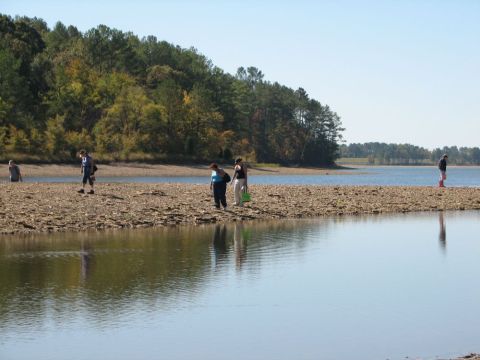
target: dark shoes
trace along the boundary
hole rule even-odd
[[[84,189],[81,189],[76,192],[83,194],[85,193]],[[94,189],[90,190],[87,194],[94,194],[94,190],[92,190]]]

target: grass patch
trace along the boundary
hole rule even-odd
[[[278,168],[282,165],[275,163],[254,163],[253,166],[255,167],[272,168]]]

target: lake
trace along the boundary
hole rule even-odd
[[[478,331],[480,327],[480,247],[479,228],[480,212],[437,212],[409,214],[347,217],[141,230],[42,235],[0,239],[0,359],[71,360],[112,359],[364,359],[447,358],[479,350]]]
[[[377,167],[368,167],[351,170],[345,170],[345,174],[319,175],[258,175],[250,176],[249,184],[266,184],[289,185],[295,184],[304,185],[368,185],[391,186],[437,186],[439,176],[437,167],[403,167],[397,166],[385,167],[379,166]],[[208,184],[210,180],[208,172],[202,177],[102,177],[99,170],[97,178],[98,182],[121,182],[162,183],[166,182],[175,183],[185,183]],[[449,167],[447,172],[448,176],[445,186],[462,187],[480,187],[480,167]],[[73,182],[77,183],[81,182],[81,177],[33,177],[24,179],[29,182]]]

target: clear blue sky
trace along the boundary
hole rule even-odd
[[[267,80],[275,81],[293,88],[303,87],[312,97],[329,106],[340,115],[346,130],[344,134],[347,143],[376,141],[413,144],[431,148],[447,145],[480,146],[480,1],[468,0],[316,1],[301,0],[293,1],[163,0],[107,1],[1,0],[0,12],[11,16],[20,15],[43,18],[51,28],[58,21],[85,31],[100,24],[126,31],[130,31],[139,36],[154,35],[159,39],[185,47],[194,47],[227,72],[234,73],[239,66],[255,66],[264,72]]]

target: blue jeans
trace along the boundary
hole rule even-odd
[[[84,168],[83,170],[83,174],[82,183],[85,184],[87,183],[87,181],[89,182],[90,186],[93,186],[93,180],[91,178],[91,169],[89,168]]]

